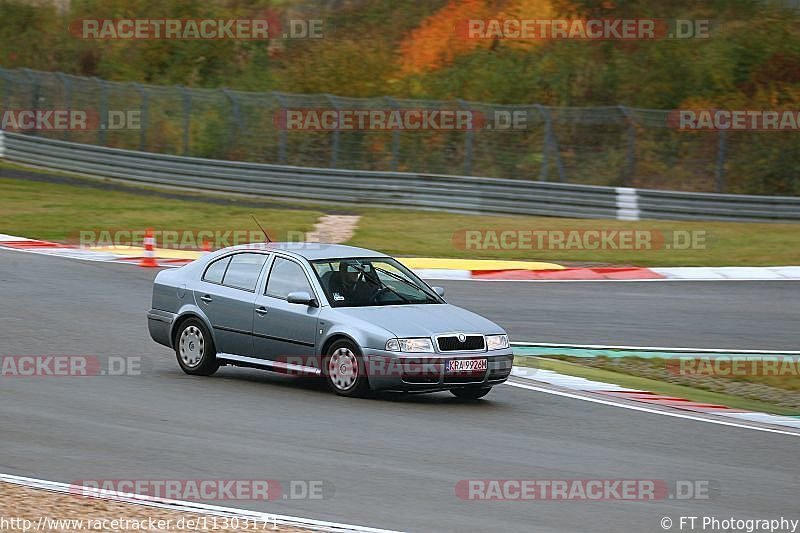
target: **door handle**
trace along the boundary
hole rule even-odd
[[[201,300],[207,303],[209,303],[213,301],[213,298],[209,295],[207,294],[200,297]]]
[[[268,308],[262,306],[257,308],[256,307],[255,311],[259,316],[263,316],[267,314],[268,312]]]

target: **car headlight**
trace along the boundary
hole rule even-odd
[[[403,339],[390,339],[386,344],[386,351],[399,351],[413,353],[429,353],[434,351],[432,343],[429,338],[407,338]]]
[[[504,335],[487,335],[486,340],[487,350],[492,350],[507,349],[509,346],[509,342],[508,335],[502,334]]]

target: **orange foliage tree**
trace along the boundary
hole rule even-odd
[[[556,13],[551,0],[512,0],[500,6],[490,0],[451,0],[445,7],[426,19],[400,43],[400,69],[403,74],[415,74],[437,69],[449,64],[459,55],[481,47],[487,48],[493,46],[492,39],[471,38],[467,36],[467,25],[469,20],[492,21],[553,18]],[[541,41],[517,39],[509,39],[505,41],[510,47],[531,47],[539,45]]]

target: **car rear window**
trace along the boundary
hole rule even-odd
[[[205,281],[212,283],[221,284],[231,258],[230,256],[212,262],[207,268],[202,279]]]
[[[261,270],[267,258],[266,255],[254,253],[242,253],[232,256],[224,276],[223,285],[235,288],[251,291],[255,290],[257,281]]]

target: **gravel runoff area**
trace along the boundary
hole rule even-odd
[[[306,241],[311,242],[319,242],[333,244],[343,243],[349,241],[353,236],[360,220],[361,216],[349,215],[323,215],[314,226],[314,230],[306,234]]]
[[[84,531],[123,532],[135,531],[164,532],[196,531],[203,532],[238,532],[275,531],[283,533],[303,533],[311,530],[260,522],[231,519],[177,511],[107,499],[89,498],[76,494],[65,494],[0,482],[0,531],[16,531],[77,532]]]

